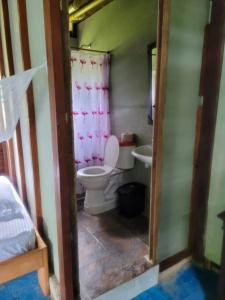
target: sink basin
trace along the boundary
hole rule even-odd
[[[148,145],[144,145],[136,148],[132,151],[132,155],[137,159],[144,163],[145,163],[145,167],[150,167],[152,164],[152,146]]]

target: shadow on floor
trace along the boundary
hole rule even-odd
[[[135,298],[135,300],[198,300],[217,300],[217,294],[218,276],[216,273],[197,267],[193,266],[188,268],[183,269],[168,279],[161,282],[156,286],[144,292]]]
[[[218,281],[219,277],[217,273],[199,268],[195,267],[193,267],[193,272],[200,285],[204,295],[204,300],[215,300],[216,298],[218,286]]]
[[[108,212],[93,216],[81,210],[78,213],[78,230],[79,268],[80,282],[82,293],[92,299],[118,286],[123,283],[128,281],[143,273],[151,267],[151,263],[144,257],[148,255],[149,250],[148,245],[148,220],[142,215],[136,217],[131,219],[127,219],[120,215],[115,209]]]

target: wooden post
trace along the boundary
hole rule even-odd
[[[224,232],[223,243],[222,251],[221,264],[220,274],[219,281],[219,285],[218,296],[219,296],[218,300],[225,300],[225,211],[221,213],[217,216],[223,221],[223,228]]]
[[[45,30],[48,70],[49,93],[50,99],[52,134],[53,153],[55,173],[55,182],[56,204],[59,262],[60,276],[61,300],[80,299],[79,294],[78,246],[77,231],[76,201],[75,188],[75,168],[73,162],[74,158],[73,141],[73,131],[71,115],[72,107],[70,58],[70,51],[68,39],[68,4],[67,0],[58,1],[52,0],[43,0],[44,8]]]
[[[150,211],[149,234],[149,238],[150,244],[149,251],[150,249],[149,257],[154,265],[157,261],[157,252],[158,242],[160,202],[161,180],[161,173],[163,161],[162,150],[163,152],[163,126],[165,103],[165,98],[167,75],[168,46],[169,34],[169,26],[171,9],[171,0],[160,0],[158,3],[158,14],[157,37],[157,49],[158,53],[157,58],[157,68],[156,72],[157,76],[156,81],[156,97],[154,122],[153,131],[153,157],[151,177],[151,192]]]
[[[206,25],[202,66],[202,70],[200,86],[200,94],[204,97],[201,116],[200,135],[196,156],[192,186],[192,212],[191,217],[190,240],[190,246],[192,253],[194,259],[200,261],[204,260],[205,234],[207,219],[207,212],[211,173],[214,140],[220,87],[225,38],[225,0],[214,0],[212,2],[211,19],[210,24]]]

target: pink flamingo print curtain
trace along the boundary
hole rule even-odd
[[[110,134],[109,105],[109,90],[108,86],[109,80],[109,54],[90,53],[83,51],[78,51],[72,50],[71,55],[72,85],[72,95],[73,101],[72,108],[74,128],[75,160],[75,162],[77,169],[82,168],[87,166],[100,165],[104,164],[104,152],[105,144]]]

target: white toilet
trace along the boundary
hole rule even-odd
[[[96,166],[88,167],[80,169],[77,173],[77,177],[85,188],[86,190],[85,200],[84,204],[84,208],[88,213],[93,214],[97,214],[105,211],[104,203],[105,205],[104,191],[109,181],[110,175],[116,166],[118,160],[119,154],[119,144],[118,139],[114,136],[110,136],[106,143],[104,158],[104,166]]]

